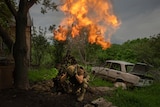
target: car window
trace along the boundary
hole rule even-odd
[[[111,69],[112,69],[116,70],[121,71],[121,68],[120,64],[116,63],[112,63],[110,70]]]
[[[111,62],[106,62],[106,68],[110,68],[111,64]]]
[[[126,71],[126,72],[130,72],[133,68],[133,65],[125,65]]]
[[[148,67],[145,65],[136,64],[133,69],[133,72],[135,72],[143,74],[147,72],[148,71]]]

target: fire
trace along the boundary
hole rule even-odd
[[[88,38],[88,42],[92,44],[95,43],[99,45],[104,49],[105,49],[109,48],[111,44],[110,42],[110,38],[111,36],[118,27],[119,27],[120,23],[118,19],[114,14],[112,10],[112,6],[109,0],[63,0],[64,4],[60,7],[60,10],[64,12],[66,16],[61,23],[58,29],[54,31],[54,37],[55,39],[60,41],[64,41],[67,39],[68,33],[69,31],[72,38],[73,38],[80,35],[80,32],[82,28],[87,28],[88,30],[88,35],[87,33]]]

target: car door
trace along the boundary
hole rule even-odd
[[[113,80],[117,80],[115,79],[121,75],[121,65],[118,63],[112,63],[110,67],[110,69],[108,69],[107,73],[108,71],[107,75]]]
[[[104,78],[107,78],[108,76],[108,72],[105,72],[109,70],[111,63],[112,62],[106,62],[103,67],[100,67],[99,71],[98,69],[98,74]]]

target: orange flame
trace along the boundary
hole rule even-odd
[[[67,26],[67,28],[59,26],[59,28],[58,29],[54,31],[54,38],[57,40],[61,41],[65,41],[67,38],[67,33],[69,30],[70,27],[71,35],[73,38],[79,35],[80,35],[80,30],[85,27],[89,29],[88,34],[88,42],[92,44],[95,43],[99,45],[104,49],[105,49],[109,48],[111,44],[110,41],[110,37],[118,27],[119,27],[120,23],[117,17],[113,14],[112,10],[112,6],[109,0],[63,0],[64,4],[60,7],[60,10],[64,12],[66,16],[61,23],[62,26]]]

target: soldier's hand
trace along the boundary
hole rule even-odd
[[[63,76],[67,74],[64,72],[60,75]]]

